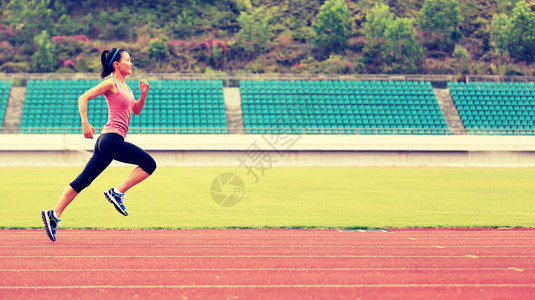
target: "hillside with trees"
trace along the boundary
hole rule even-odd
[[[535,0],[406,0],[374,1],[325,0],[205,0],[170,1],[158,0],[73,1],[59,0],[2,0],[0,4],[2,15],[0,22],[0,73],[25,72],[40,73],[63,72],[100,72],[100,51],[114,47],[122,48],[129,51],[138,72],[169,73],[267,73],[326,74],[453,74],[460,77],[466,75],[535,75],[533,64],[535,57]]]

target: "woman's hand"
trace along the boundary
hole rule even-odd
[[[93,134],[97,133],[96,132],[93,126],[88,123],[83,123],[83,133],[85,138],[88,139],[93,139]]]
[[[149,88],[149,82],[148,84],[147,80],[144,79],[140,81],[139,86],[140,90],[142,94],[146,94],[148,92]]]
[[[143,109],[149,87],[149,83],[144,79],[142,79],[139,84],[139,87],[141,91],[141,93],[140,97],[136,102],[132,110],[132,111],[135,115],[139,115]]]

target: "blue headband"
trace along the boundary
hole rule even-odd
[[[116,55],[120,49],[116,49],[116,50],[109,63],[109,66],[110,68],[113,62],[113,60]]]

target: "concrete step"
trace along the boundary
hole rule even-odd
[[[23,110],[25,97],[26,93],[26,87],[11,87],[8,103],[6,109],[6,113],[2,127],[2,133],[8,133],[12,134],[20,132],[19,131]]]
[[[226,116],[228,132],[230,134],[241,134],[245,133],[243,117],[243,113],[241,103],[241,94],[239,88],[224,88],[223,90],[226,112]]]
[[[462,122],[458,112],[454,104],[449,89],[433,89],[441,109],[451,133],[451,134],[456,135],[466,135],[467,133],[465,128]]]

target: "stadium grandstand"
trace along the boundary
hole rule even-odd
[[[132,133],[150,134],[155,133],[180,134],[209,133],[226,134],[226,124],[222,80],[160,80],[150,82],[151,90],[151,96],[158,101],[148,101],[141,116],[131,119]],[[19,133],[68,133],[72,134],[81,133],[77,97],[97,84],[98,80],[28,80]],[[107,119],[107,106],[105,98],[101,96],[91,102],[88,108],[88,117],[99,132],[105,124]],[[126,83],[132,87],[135,97],[139,98],[139,89],[135,89],[136,81],[130,80]]]
[[[7,105],[9,100],[9,95],[11,83],[11,81],[7,80],[3,80],[1,81],[0,82],[0,125],[3,124],[6,112]]]
[[[479,82],[461,83],[453,82],[448,84],[454,102],[465,127],[469,134],[494,134],[517,135],[535,135],[535,91],[534,84],[530,82],[515,82],[511,83],[495,82]]]
[[[450,134],[430,82],[422,81],[343,81],[339,80],[319,81],[252,81],[246,80],[240,82],[240,88],[246,133],[268,133],[274,131],[309,134]]]
[[[142,114],[132,118],[129,136],[155,141],[154,150],[247,151],[259,136],[274,135],[294,136],[306,142],[290,150],[301,151],[322,150],[335,151],[435,151],[441,148],[427,145],[425,141],[461,138],[472,140],[477,136],[494,137],[495,145],[504,144],[496,137],[535,137],[535,87],[530,77],[488,77],[479,81],[455,82],[451,76],[389,76],[385,75],[329,77],[313,76],[270,77],[257,75],[213,77],[164,74],[146,74],[150,84],[149,98]],[[58,75],[54,78],[28,74],[0,80],[0,131],[12,137],[47,135],[51,144],[55,137],[81,134],[77,100],[80,95],[98,82],[93,75],[82,74],[70,75]],[[98,132],[104,126],[107,116],[107,106],[102,96],[89,102],[88,117]],[[455,151],[510,151],[497,146],[485,149],[460,147],[451,149],[452,142],[439,142],[442,146]],[[138,76],[128,81],[135,95],[139,97]],[[382,141],[398,141],[396,145],[386,146]],[[14,146],[5,147],[1,150],[16,150]],[[354,143],[358,137],[361,148]],[[211,139],[201,137],[209,134]]]

